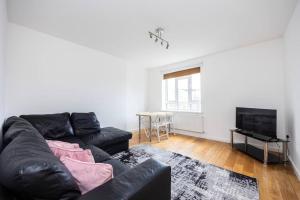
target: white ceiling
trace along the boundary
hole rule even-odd
[[[8,0],[8,13],[9,21],[83,45],[108,53],[144,67],[153,67],[181,61],[225,50],[279,37],[283,34],[294,9],[297,0]],[[152,31],[158,26],[164,27],[166,31],[163,36],[170,41],[170,49],[166,50],[149,38],[148,31]]]

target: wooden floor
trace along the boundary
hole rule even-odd
[[[253,177],[257,178],[259,186],[260,195],[260,199],[263,200],[275,199],[294,200],[300,199],[300,183],[294,173],[290,164],[284,165],[282,164],[265,166],[260,162],[238,151],[231,148],[230,144],[214,141],[176,134],[175,136],[171,135],[169,139],[162,140],[159,144],[155,137],[150,145],[167,150],[179,153],[201,161],[204,161],[229,170]],[[129,145],[131,146],[139,144],[138,139],[138,134],[134,133]],[[149,143],[143,133],[141,143]]]

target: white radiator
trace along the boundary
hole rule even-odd
[[[174,115],[174,128],[177,130],[192,132],[200,133],[204,133],[204,117],[202,113],[197,113],[179,112],[175,112]]]

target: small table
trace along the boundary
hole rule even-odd
[[[144,117],[148,117],[149,119],[149,129],[150,133],[149,134],[149,138],[150,142],[152,141],[151,137],[152,131],[152,122],[153,118],[155,120],[158,115],[165,114],[169,112],[165,112],[161,111],[162,112],[141,112],[136,114],[137,117],[138,115],[139,121],[139,144],[141,140],[141,118]],[[170,124],[168,124],[168,127],[170,133]]]
[[[287,146],[289,141],[287,140],[279,139],[275,139],[255,133],[253,133],[242,131],[238,129],[232,129],[230,130],[231,136],[231,144],[232,148],[235,148],[249,155],[258,160],[262,161],[265,165],[269,163],[275,163],[286,162],[288,161],[287,152],[288,146]],[[269,153],[269,144],[271,143],[282,143],[282,151],[283,159],[279,158],[281,157],[273,154]],[[248,137],[251,138],[264,142],[264,148],[263,150],[256,147],[252,145],[248,144]],[[245,138],[244,143],[234,143],[234,133],[236,133],[245,136]]]

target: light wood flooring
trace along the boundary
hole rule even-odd
[[[271,165],[265,166],[260,162],[238,151],[231,148],[230,144],[226,143],[209,140],[187,136],[177,134],[175,135],[171,135],[169,139],[164,139],[159,143],[154,136],[151,145],[156,147],[182,154],[198,160],[213,164],[220,167],[253,177],[257,178],[259,186],[260,198],[262,200],[276,199],[293,200],[300,199],[300,183],[293,171],[293,170],[290,164],[282,165],[284,164]],[[130,146],[139,144],[138,138],[138,134],[134,132],[133,137],[130,141]],[[141,143],[150,143],[143,133]]]

